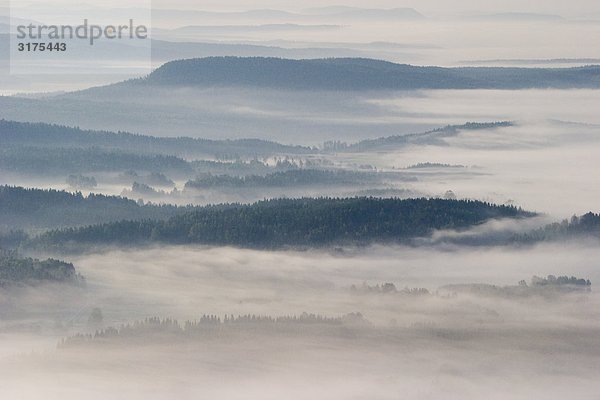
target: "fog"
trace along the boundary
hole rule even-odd
[[[116,250],[98,254],[71,257],[81,273],[88,278],[89,291],[98,293],[110,303],[102,305],[106,315],[116,315],[115,321],[120,321],[120,314],[126,311],[130,320],[155,315],[181,319],[194,319],[200,313],[223,315],[227,313],[275,315],[298,314],[304,311],[332,315],[359,311],[365,313],[373,322],[388,323],[377,308],[370,312],[367,305],[339,295],[339,289],[355,284],[393,282],[399,287],[424,287],[433,291],[440,286],[456,283],[487,283],[499,285],[511,285],[535,275],[569,275],[584,276],[594,281],[598,280],[600,273],[590,261],[596,257],[597,248],[573,245],[557,246],[546,245],[535,248],[512,249],[508,248],[438,248],[433,250],[398,247],[374,247],[366,249],[346,249],[342,251],[270,252],[225,248],[168,247],[139,250]]]
[[[406,147],[383,154],[355,154],[347,156],[347,162],[372,164],[381,168],[401,168],[423,162],[436,162],[445,164],[470,166],[468,169],[410,170],[417,179],[405,186],[416,192],[437,195],[451,189],[458,197],[484,199],[498,203],[511,203],[529,209],[550,214],[558,218],[564,218],[596,209],[597,198],[600,194],[595,188],[596,177],[594,173],[599,167],[598,139],[600,133],[595,125],[575,124],[546,121],[530,121],[512,127],[487,130],[461,131],[458,135],[443,139],[443,143]]]
[[[49,74],[47,67],[31,75],[10,75],[9,36],[15,29],[6,0],[0,0],[0,119],[52,123],[106,131],[219,140],[255,138],[313,148],[291,154],[253,155],[254,143],[240,156],[240,144],[208,147],[224,154],[179,154],[182,173],[170,173],[135,157],[153,152],[181,152],[186,143],[170,146],[149,142],[144,150],[105,140],[107,156],[98,160],[44,159],[58,153],[51,143],[13,143],[0,149],[0,184],[73,191],[100,193],[171,204],[249,203],[267,198],[319,196],[437,197],[480,200],[517,206],[540,214],[533,218],[492,220],[463,231],[439,231],[404,245],[379,245],[269,251],[203,246],[90,247],[73,253],[23,246],[16,252],[0,249],[3,263],[0,278],[0,399],[121,399],[126,400],[199,399],[535,399],[596,398],[600,392],[600,280],[598,241],[586,238],[508,246],[509,239],[570,216],[598,210],[600,157],[600,90],[518,90],[326,91],[260,89],[256,87],[174,87],[145,84],[102,86],[138,77],[170,60],[225,55],[293,58],[365,57],[415,65],[565,67],[599,64],[600,2],[596,1],[434,0],[317,1],[261,0],[250,4],[237,0],[154,0],[152,6],[152,60],[127,44],[98,43],[92,52],[128,67],[101,74],[80,74],[89,61],[77,60],[77,52],[61,59],[62,75]],[[148,15],[148,1],[87,3],[33,0],[13,2],[13,16],[51,23],[80,23],[83,15],[101,24],[114,24],[133,15]],[[72,264],[85,279],[11,280],[24,256],[60,259]],[[240,184],[235,178],[251,172],[262,175],[298,168],[353,172],[353,182],[311,178],[296,185],[274,179]],[[33,235],[57,225],[42,225],[43,218],[87,212],[85,206],[57,205],[39,193],[22,194],[24,208],[41,205],[26,233]],[[451,129],[357,145],[364,140],[420,133],[449,125],[511,121],[503,126]],[[196,162],[197,158],[246,162],[242,167]],[[134,192],[132,183],[153,177],[157,183]],[[186,181],[215,176],[214,182],[186,188]],[[106,201],[97,214],[114,219],[112,203]],[[32,157],[21,163],[9,161],[14,154]],[[19,210],[21,198],[14,197],[8,208]],[[2,233],[18,227],[1,220]],[[139,170],[117,170],[122,165],[137,165]],[[297,162],[274,167],[278,160]],[[32,268],[51,268],[31,261]],[[234,176],[218,180],[221,172]]]
[[[592,293],[559,293],[518,297],[463,293],[448,297],[435,291],[446,284],[481,283],[512,285],[533,275],[577,275],[597,281],[600,276],[592,260],[600,256],[597,246],[569,244],[521,248],[413,248],[376,246],[371,248],[301,252],[291,251],[267,252],[226,248],[168,247],[133,250],[107,250],[71,258],[87,280],[87,288],[53,295],[67,299],[58,312],[52,303],[46,304],[48,315],[37,298],[44,297],[39,291],[14,293],[30,303],[38,303],[39,311],[3,319],[3,336],[0,357],[3,373],[0,393],[6,398],[36,399],[43,392],[45,398],[126,398],[131,399],[175,397],[250,398],[396,398],[399,392],[408,398],[506,398],[588,396],[598,391],[598,295]],[[92,307],[100,307],[104,317],[101,326],[115,326],[153,316],[177,318],[179,322],[197,319],[203,314],[284,316],[306,312],[335,317],[359,311],[370,324],[335,328],[326,325],[301,329],[241,327],[213,336],[180,336],[176,333],[139,332],[136,336],[56,349],[59,339],[75,332],[89,332],[87,318]],[[420,287],[429,288],[430,296],[372,292],[351,292],[351,284],[361,288],[364,283],[371,285],[393,282],[398,289]],[[16,336],[25,319],[42,329]]]
[[[462,124],[468,122],[505,121],[536,122],[548,120],[593,124],[600,124],[600,118],[588,104],[599,101],[599,90],[504,90],[494,91],[480,90],[397,92],[343,92],[282,91],[261,89],[221,88],[200,89],[196,88],[161,89],[148,87],[133,88],[124,87],[117,89],[96,90],[52,97],[43,101],[8,97],[0,98],[0,116],[6,119],[24,121],[43,121],[82,128],[121,131],[172,137],[187,136],[216,139],[259,138],[289,144],[318,145],[327,140],[357,141],[361,139],[420,132],[449,124]],[[166,104],[163,98],[170,98]],[[539,136],[544,132],[537,130]]]
[[[451,189],[458,198],[469,198],[519,206],[529,210],[550,214],[556,220],[596,210],[599,196],[596,172],[600,167],[600,120],[589,105],[599,102],[596,91],[460,91],[426,93],[369,100],[370,104],[363,112],[380,116],[369,117],[374,125],[355,123],[359,116],[354,115],[354,120],[342,122],[348,129],[343,136],[325,128],[312,130],[315,122],[308,119],[310,110],[296,112],[306,114],[307,127],[299,116],[293,122],[300,132],[284,130],[282,121],[272,116],[261,120],[282,129],[280,141],[316,144],[316,139],[343,139],[351,143],[363,138],[389,134],[415,132],[454,123],[515,120],[516,126],[489,129],[463,130],[454,135],[425,140],[420,143],[394,146],[362,152],[321,153],[296,158],[325,160],[322,167],[360,171],[361,166],[370,166],[378,171],[371,180],[354,185],[308,185],[297,187],[206,188],[202,190],[184,190],[185,180],[176,181],[179,192],[176,196],[154,196],[123,191],[132,187],[101,173],[85,173],[95,176],[100,184],[93,192],[117,195],[123,194],[134,199],[143,198],[147,201],[183,204],[201,204],[231,202],[251,202],[271,197],[334,196],[350,196],[380,193],[384,196],[442,196]],[[66,176],[46,179],[3,173],[0,182],[6,184],[69,189],[65,182]],[[427,168],[403,170],[407,167],[426,162],[462,166],[466,168]],[[380,129],[386,118],[399,120],[391,127],[398,127],[398,131]],[[340,111],[340,116],[360,109],[357,105]],[[199,136],[207,133],[204,126],[194,131]],[[314,132],[312,139],[302,136],[302,132]],[[246,121],[250,133],[256,124]],[[413,123],[423,126],[407,129]],[[353,130],[357,137],[350,139]],[[232,119],[223,119],[229,124]]]

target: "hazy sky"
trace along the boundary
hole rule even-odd
[[[544,13],[556,13],[568,16],[584,16],[589,13],[600,13],[600,3],[594,0],[581,0],[566,2],[562,0],[539,0],[527,2],[520,0],[460,0],[451,2],[436,0],[409,0],[405,1],[383,0],[332,0],[328,1],[316,0],[305,0],[300,3],[290,0],[263,0],[250,3],[239,0],[205,0],[201,2],[186,0],[153,0],[154,7],[171,8],[177,7],[199,9],[247,9],[270,8],[298,10],[309,7],[320,7],[332,5],[342,5],[375,8],[411,7],[428,14],[445,14],[489,12],[505,12],[510,11]]]
[[[204,0],[199,2],[191,0],[153,0],[152,3],[154,8],[177,8],[221,10],[241,10],[267,8],[291,10],[299,11],[305,8],[338,5],[371,8],[383,8],[410,7],[428,15],[444,15],[478,13],[513,12],[526,12],[559,14],[569,17],[581,17],[586,18],[600,16],[600,2],[593,0],[577,0],[567,2],[563,0],[538,0],[527,2],[520,0],[458,0],[453,2],[437,0],[407,0],[403,1],[387,0],[331,0],[327,1],[319,0],[305,0],[301,2],[290,0],[263,0],[250,2],[239,0]],[[77,4],[88,4],[92,6],[113,7],[131,7],[137,4],[149,2],[148,0],[130,0],[126,1],[108,0],[97,4],[90,2],[81,2]],[[13,6],[25,6],[31,4],[31,1],[21,0],[12,0]],[[70,0],[52,0],[45,2],[57,5]],[[1,0],[0,6],[8,6],[8,0]]]

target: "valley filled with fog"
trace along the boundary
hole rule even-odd
[[[577,274],[597,281],[598,273],[591,260],[598,257],[597,248],[573,244],[519,249],[421,249],[377,246],[359,251],[352,249],[329,252],[267,252],[226,248],[168,247],[137,250],[114,250],[71,258],[87,279],[87,288],[58,293],[51,303],[46,292],[23,291],[14,296],[15,305],[3,298],[2,310],[14,312],[3,319],[2,362],[12,365],[2,376],[2,394],[26,399],[35,398],[41,389],[52,398],[76,398],[92,389],[112,398],[162,398],[175,395],[185,398],[208,394],[216,398],[278,397],[353,398],[395,398],[399,392],[415,398],[502,396],[509,390],[518,398],[541,395],[559,399],[568,385],[570,394],[586,397],[598,390],[594,372],[598,366],[598,296],[592,292],[537,286],[518,291],[517,281],[541,274]],[[71,340],[55,349],[60,337],[93,331],[101,326],[118,326],[155,316],[176,318],[181,328],[151,320],[120,336],[99,337],[90,342]],[[203,322],[202,315],[275,317],[300,316],[299,321],[269,321]],[[80,315],[95,307],[102,309],[103,322],[94,323]],[[312,321],[304,312],[343,319],[339,321]],[[185,320],[200,320],[200,326],[181,331]],[[455,284],[485,282],[496,287],[462,287]],[[13,320],[16,308],[27,312],[27,320]],[[214,384],[237,381],[236,386]],[[35,379],[35,388],[25,384]]]
[[[472,198],[503,204],[514,204],[530,210],[549,214],[559,219],[593,210],[599,195],[596,182],[596,172],[600,166],[600,129],[593,111],[582,102],[569,113],[564,111],[563,119],[540,118],[535,111],[529,113],[524,105],[519,112],[494,113],[474,110],[464,117],[448,118],[448,123],[467,120],[515,121],[511,126],[489,127],[484,126],[479,129],[461,129],[460,124],[456,132],[427,135],[407,143],[375,144],[352,138],[339,144],[335,137],[312,147],[283,149],[282,153],[262,148],[260,142],[255,150],[248,147],[248,155],[237,149],[228,154],[210,150],[203,157],[213,164],[193,164],[198,156],[190,154],[178,154],[182,164],[186,161],[191,163],[189,170],[142,166],[143,173],[132,162],[127,170],[139,170],[133,175],[102,166],[85,168],[57,165],[57,172],[46,170],[42,178],[35,168],[20,169],[5,152],[5,171],[0,178],[0,184],[83,191],[113,195],[123,195],[134,200],[197,205],[234,202],[248,202],[277,197],[383,195],[406,197],[442,196],[449,190],[461,198]],[[217,177],[227,173],[237,176],[260,176],[306,169],[331,170],[331,176],[313,178],[296,185],[265,181],[245,184],[207,180],[207,174]],[[408,107],[422,110],[440,100],[427,98],[409,100],[395,98],[388,107]],[[73,173],[95,178],[97,185],[91,188],[74,186],[66,179]],[[491,93],[458,93],[462,102],[483,102]],[[165,182],[149,179],[155,171],[167,177]],[[432,119],[430,126],[444,127],[434,122],[442,116]],[[192,184],[197,176],[204,176],[198,185]],[[564,93],[578,102],[574,92]],[[541,101],[539,92],[530,102]],[[509,94],[497,94],[508,101]],[[423,128],[412,133],[425,133]],[[545,100],[552,103],[552,95]],[[144,185],[131,188],[136,183]],[[30,153],[35,162],[38,158]]]

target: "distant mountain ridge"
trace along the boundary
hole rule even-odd
[[[197,21],[206,21],[222,19],[233,20],[282,21],[280,20],[292,21],[305,20],[344,19],[382,19],[413,20],[425,19],[425,16],[414,9],[398,7],[394,8],[364,8],[344,6],[331,6],[327,7],[320,7],[307,9],[302,12],[292,12],[274,9],[254,9],[243,11],[209,11],[203,10],[153,9],[153,18],[159,21],[166,20],[184,20],[193,19]]]
[[[128,151],[133,151],[138,154],[165,155],[187,158],[196,158],[203,155],[231,154],[265,156],[286,154],[295,155],[325,153],[333,151],[342,151],[353,152],[372,151],[414,144],[440,144],[440,140],[446,137],[455,135],[462,130],[490,129],[515,126],[515,122],[507,121],[479,123],[470,122],[460,125],[450,125],[427,131],[401,135],[395,135],[363,140],[354,143],[326,142],[322,149],[296,145],[286,145],[271,141],[255,139],[215,140],[184,137],[160,137],[130,133],[121,131],[117,132],[88,130],[52,124],[19,122],[0,119],[0,140],[7,149],[19,147],[33,147],[41,149],[55,148],[70,149],[94,149]]]
[[[425,16],[412,8],[405,8],[399,7],[387,9],[364,8],[345,6],[327,6],[325,7],[312,8],[305,11],[312,15],[331,16],[339,18],[349,17],[356,18],[397,19],[424,19]]]
[[[484,15],[476,17],[477,19],[502,21],[551,21],[555,22],[564,20],[563,16],[552,14],[537,13],[517,12],[506,12],[504,13],[499,13]]]
[[[19,122],[0,119],[0,140],[3,146],[34,146],[44,148],[88,148],[93,147],[123,151],[128,150],[138,153],[175,155],[180,157],[193,158],[202,155],[229,154],[257,155],[268,156],[274,154],[302,154],[310,152],[310,148],[299,146],[289,146],[270,141],[255,139],[215,140],[184,137],[164,137],[148,136],[120,131],[116,132],[88,130],[52,124]]]
[[[164,64],[145,78],[128,82],[139,85],[214,87],[259,87],[294,90],[334,90],[338,91],[359,90],[408,90],[431,89],[519,89],[542,88],[600,88],[600,66],[591,66],[572,68],[525,68],[469,67],[451,68],[428,66],[416,66],[362,58],[342,58],[297,60],[259,57],[208,57],[204,58],[172,61]]]

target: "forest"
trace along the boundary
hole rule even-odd
[[[9,229],[52,228],[88,225],[111,221],[145,219],[165,219],[177,214],[189,211],[194,207],[180,207],[169,205],[142,204],[126,198],[92,193],[84,197],[81,192],[72,193],[51,189],[29,189],[21,187],[0,186],[0,228]]]
[[[120,131],[116,132],[85,130],[79,128],[45,123],[31,123],[11,121],[0,119],[0,140],[4,146],[16,147],[20,146],[46,148],[95,148],[113,151],[130,152],[138,154],[161,154],[187,158],[213,157],[217,155],[227,154],[231,155],[236,154],[243,157],[266,156],[285,154],[303,154],[308,153],[312,150],[308,147],[296,146],[288,146],[269,141],[252,139],[226,140],[214,140],[185,137],[168,138],[135,134]]]
[[[49,248],[71,243],[94,245],[107,244],[171,243],[176,244],[194,243],[212,245],[228,245],[255,248],[279,248],[289,246],[310,246],[317,247],[338,244],[366,244],[378,242],[401,242],[415,237],[426,236],[439,229],[464,229],[495,218],[524,218],[536,215],[511,206],[500,206],[478,201],[431,199],[386,199],[358,198],[312,198],[265,200],[250,205],[232,204],[204,207],[195,211],[175,216],[165,221],[124,221],[77,228],[69,228],[45,233],[32,240],[31,245],[41,248]]]
[[[235,188],[262,187],[295,187],[311,185],[360,185],[366,182],[370,182],[376,179],[376,174],[355,171],[333,170],[299,169],[270,173],[264,176],[256,175],[248,175],[240,177],[225,175],[205,175],[189,181],[185,185],[185,189],[201,189],[226,187]]]
[[[0,151],[0,171],[41,176],[66,175],[75,173],[106,172],[118,172],[126,170],[158,171],[169,175],[188,176],[194,172],[188,162],[175,156],[163,155],[137,154],[114,150],[105,150],[98,148],[47,148],[27,146],[18,146],[16,147],[3,147]]]
[[[111,327],[99,330],[92,334],[77,334],[63,339],[58,345],[59,349],[64,349],[88,345],[100,345],[120,341],[137,340],[150,337],[160,340],[190,340],[209,337],[229,337],[233,335],[260,334],[277,334],[300,337],[307,334],[326,334],[332,336],[348,333],[349,329],[362,329],[370,327],[370,322],[360,313],[349,313],[340,317],[329,317],[305,312],[299,315],[280,316],[276,317],[251,314],[234,316],[229,314],[222,317],[204,314],[197,320],[189,320],[181,324],[176,319],[152,317],[126,324],[117,328]]]
[[[547,241],[561,239],[575,239],[585,237],[600,237],[600,214],[589,212],[580,216],[574,216],[569,220],[565,219],[560,222],[553,223],[527,233],[521,235],[516,239],[521,242],[532,242]]]
[[[295,90],[404,90],[427,89],[515,89],[538,88],[596,88],[600,86],[600,67],[594,66],[575,68],[504,68],[482,67],[449,68],[426,66],[416,66],[362,58],[346,58],[299,60],[257,57],[209,57],[203,58],[170,61],[154,71],[146,78],[125,83],[124,85],[154,85],[215,87],[248,86]]]
[[[50,189],[27,189],[22,187],[0,186],[0,247],[15,248],[29,240],[37,246],[54,246],[66,241],[103,244],[176,243],[191,243],[248,247],[320,246],[342,244],[363,244],[383,242],[397,242],[419,237],[428,237],[434,230],[465,229],[495,218],[522,218],[537,215],[511,206],[500,206],[478,201],[431,198],[411,199],[364,197],[348,198],[276,199],[249,204],[225,203],[206,206],[181,206],[134,201],[128,198],[91,193],[85,197],[81,192],[72,193]],[[466,245],[524,245],[561,240],[575,240],[600,236],[600,215],[589,213],[521,233],[439,238],[443,242]],[[357,185],[362,176],[369,177],[374,173],[359,172],[306,170],[291,170],[262,176],[208,176],[186,183],[186,189],[201,189],[282,186],[350,184],[353,179]],[[145,184],[134,182],[130,195],[164,194]],[[169,184],[164,175],[152,174],[142,178]],[[35,229],[52,231],[35,238]]]
[[[34,285],[46,282],[65,283],[81,285],[85,283],[84,278],[77,273],[73,264],[53,259],[40,260],[31,258],[25,258],[21,257],[15,252],[0,249],[0,288],[9,286],[20,285]]]
[[[402,135],[396,135],[372,139],[365,139],[353,144],[339,143],[331,149],[335,151],[346,152],[353,152],[376,151],[384,149],[393,149],[411,145],[436,145],[446,146],[445,138],[457,136],[461,131],[486,130],[515,126],[515,122],[505,121],[481,123],[470,122],[460,125],[449,125],[424,132]]]

